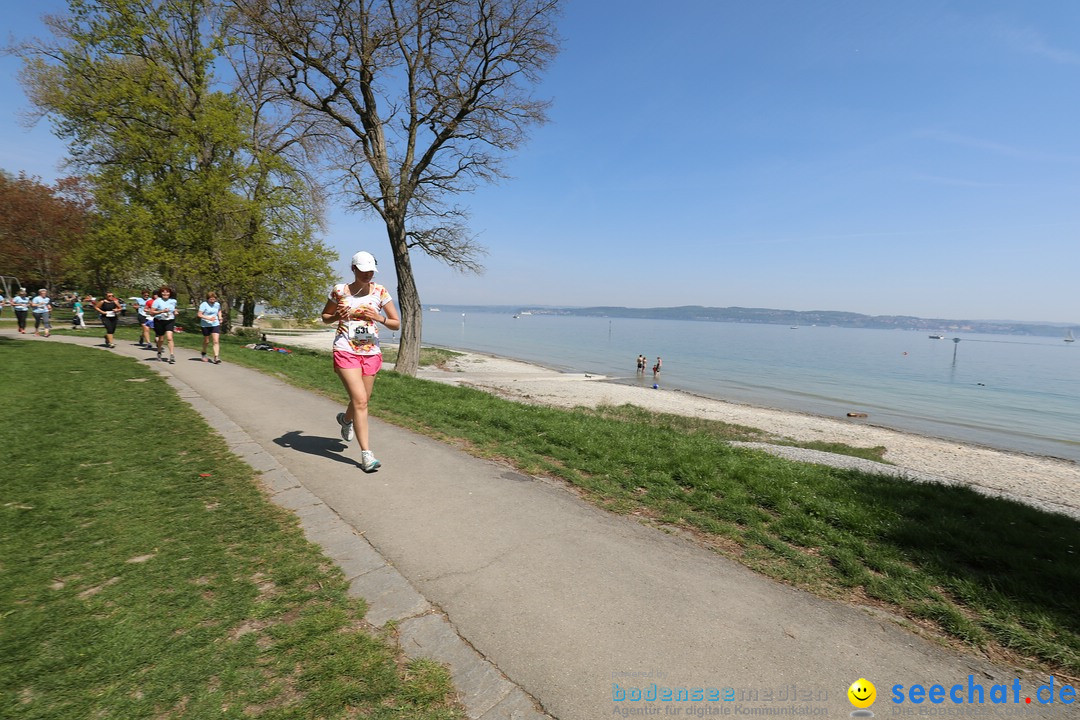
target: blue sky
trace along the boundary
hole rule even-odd
[[[488,250],[483,276],[463,275],[423,257],[413,259],[424,304],[677,305],[747,306],[960,318],[1080,322],[1080,4],[1069,0],[940,0],[915,3],[817,0],[676,0],[669,2],[570,0],[560,26],[565,45],[537,93],[553,101],[550,119],[505,166],[513,178],[460,199],[472,212],[471,226]],[[16,59],[0,57],[0,89],[8,100],[0,116],[0,167],[54,179],[65,150],[43,124],[29,133],[17,121],[28,105],[15,80]],[[384,230],[373,221],[332,208],[326,240],[342,254],[336,269],[344,276],[354,250],[369,249],[381,260],[380,279],[397,294]],[[65,7],[58,0],[42,0],[29,9],[3,10],[3,25],[14,35],[41,34],[40,13]]]

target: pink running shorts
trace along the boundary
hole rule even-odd
[[[359,355],[352,353],[337,350],[333,352],[333,363],[335,368],[346,369],[361,369],[363,376],[371,376],[377,374],[382,364],[382,358],[381,354],[369,355]]]

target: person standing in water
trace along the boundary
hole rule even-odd
[[[372,394],[375,377],[382,364],[382,358],[377,329],[380,324],[391,330],[400,330],[401,323],[391,297],[385,288],[372,280],[377,268],[376,260],[369,252],[361,251],[352,256],[351,267],[354,274],[354,282],[335,285],[322,311],[323,324],[338,324],[333,343],[333,366],[351,399],[346,411],[337,415],[342,439],[349,443],[354,437],[358,439],[361,449],[361,470],[371,473],[382,465],[371,450],[368,425],[368,404]]]

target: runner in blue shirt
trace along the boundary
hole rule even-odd
[[[26,331],[27,319],[30,309],[30,298],[28,297],[26,288],[19,288],[17,293],[10,302],[14,309],[18,325],[18,332],[24,334]]]
[[[43,288],[39,290],[39,293],[30,302],[35,321],[35,335],[40,335],[39,330],[44,326],[44,337],[49,338],[51,331],[51,299],[49,298],[47,289]]]
[[[172,289],[163,285],[159,291],[159,297],[153,301],[147,313],[154,318],[154,327],[157,345],[157,361],[163,361],[163,339],[167,340],[170,355],[169,364],[175,364],[173,333],[175,328],[175,317],[177,301],[173,296]]]
[[[203,340],[201,356],[203,362],[207,362],[207,356],[206,352],[209,340],[213,338],[213,364],[220,364],[220,342],[221,306],[214,291],[210,291],[207,295],[207,300],[202,303],[198,310]]]

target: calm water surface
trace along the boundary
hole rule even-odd
[[[868,413],[873,424],[1001,448],[1080,460],[1080,347],[1053,338],[960,334],[961,343],[930,339],[925,332],[819,327],[807,327],[683,321],[586,318],[531,314],[514,319],[510,314],[452,311],[424,312],[423,342],[516,358],[563,370],[604,374],[623,382],[653,384],[651,371],[643,381],[636,376],[635,361],[639,352],[648,358],[650,368],[659,354],[664,360],[659,389],[678,389],[725,400],[838,417],[854,410]]]

